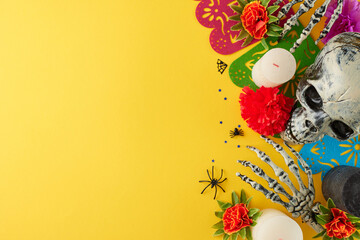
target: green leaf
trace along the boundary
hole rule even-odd
[[[318,234],[313,237],[313,238],[317,238],[322,236],[326,233],[326,229],[324,230]]]
[[[231,203],[227,203],[221,207],[223,208],[221,209],[225,210],[233,205],[229,204]]]
[[[232,201],[233,205],[235,205],[239,203],[239,198],[235,191],[233,191],[232,194]]]
[[[269,47],[267,43],[266,42],[265,38],[262,38],[261,41],[261,43],[264,48],[264,49],[269,50]]]
[[[253,221],[256,221],[262,214],[262,212],[259,212],[255,214],[254,215],[252,218]]]
[[[212,226],[212,228],[218,229],[222,229],[224,227],[223,222],[224,221],[221,221],[217,223]]]
[[[238,15],[234,15],[229,17],[230,20],[237,21],[241,21],[239,13]]]
[[[230,5],[230,6],[235,12],[242,13],[243,9],[244,8],[240,5],[241,6],[237,5]]]
[[[351,222],[359,222],[360,220],[360,218],[354,216],[349,214],[347,214],[347,216]]]
[[[227,240],[230,236],[231,235],[226,234],[223,236],[223,240]]]
[[[354,223],[355,228],[359,229],[360,227],[360,223]]]
[[[221,201],[217,200],[217,202],[220,208],[223,207],[221,206],[225,204],[225,203]]]
[[[354,240],[353,236],[351,236],[350,235],[349,240]]]
[[[327,235],[324,235],[323,240],[331,240],[332,238]]]
[[[336,208],[336,206],[331,198],[329,198],[327,202],[327,204],[329,209]]]
[[[268,24],[275,22],[279,20],[277,17],[270,15],[269,18]]]
[[[330,214],[331,212],[329,209],[322,205],[319,206],[320,211],[324,214]]]
[[[326,222],[330,222],[332,219],[333,218],[332,215],[328,214],[324,214],[320,215],[317,215],[318,217],[322,219]]]
[[[239,236],[239,232],[235,232],[237,233],[232,234],[232,240],[237,240],[238,236]]]
[[[253,39],[253,37],[249,35],[245,40],[242,45],[242,47],[244,47],[250,44],[250,43]]]
[[[244,4],[244,7],[249,3],[245,0],[238,0],[238,3],[240,1],[243,6]]]
[[[224,234],[224,230],[223,229],[219,229],[212,235],[215,236],[219,236],[223,234]]]
[[[225,210],[233,205],[229,204],[231,203],[225,203],[218,200],[217,201],[219,205],[222,210]]]
[[[217,211],[219,212],[215,212],[215,216],[219,217],[218,218],[222,219],[223,217],[224,212],[221,212]]]
[[[248,240],[252,240],[253,238],[252,237],[252,233],[250,228],[247,228],[246,235],[246,239]]]
[[[242,228],[240,231],[240,235],[242,239],[245,239],[246,235],[246,228]]]
[[[280,34],[279,33],[274,31],[269,30],[265,33],[269,36],[272,37],[280,37]]]
[[[315,215],[316,220],[319,224],[324,225],[328,222],[323,218],[319,216],[321,215]]]
[[[245,191],[243,189],[241,190],[240,201],[242,203],[246,203],[247,198],[246,195]]]
[[[248,32],[244,30],[242,30],[238,36],[236,40],[238,41],[244,38],[249,36]],[[241,199],[240,202],[242,202]]]
[[[261,0],[261,5],[264,5],[262,6],[267,7],[269,2],[271,1],[269,0]]]
[[[247,4],[248,3],[244,0],[237,0],[237,2],[241,5],[239,6],[245,7]]]
[[[246,200],[246,203],[245,203],[247,207],[248,207],[253,197],[252,196]]]
[[[232,31],[236,31],[243,30],[243,25],[241,21],[240,23],[236,24],[233,26],[231,28]]]
[[[257,225],[257,222],[256,221],[252,221],[254,222],[249,226],[253,227]]]
[[[275,12],[280,6],[278,5],[274,6],[271,6],[267,8],[268,12],[269,15]]]
[[[356,231],[356,232],[351,235],[351,236],[355,238],[360,239],[360,235],[358,231]]]
[[[251,208],[253,209],[250,209],[248,214],[250,218],[254,216],[253,215],[260,211],[260,209],[255,208]]]
[[[283,28],[275,24],[271,24],[271,26],[270,24],[268,29],[272,31],[276,31],[276,32],[284,30],[283,29]]]

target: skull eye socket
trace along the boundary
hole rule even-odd
[[[315,110],[320,109],[323,105],[323,104],[322,100],[320,96],[316,90],[314,86],[309,86],[305,91],[304,95],[306,103],[311,109]]]
[[[334,120],[330,125],[331,128],[334,133],[341,139],[345,140],[351,136],[354,132],[349,126],[342,122],[337,120]]]

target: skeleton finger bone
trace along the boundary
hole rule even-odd
[[[283,6],[278,13],[277,18],[281,19],[283,17],[289,12],[293,5],[295,5],[295,4],[300,2],[303,0],[294,0],[292,1],[291,1]],[[283,1],[279,0],[275,2],[274,5],[278,5],[278,4]]]
[[[295,15],[294,15],[289,19],[287,21],[284,25],[284,28],[281,34],[280,33],[281,37],[285,36],[285,35],[291,28],[293,26],[296,24],[298,18],[302,15],[308,11],[314,6],[315,0],[310,0],[306,1],[303,1],[305,2],[301,4],[298,10]]]
[[[309,194],[311,198],[311,202],[314,200],[315,196],[315,192],[313,180],[312,176],[312,172],[308,165],[301,156],[298,152],[297,152],[285,142],[284,143],[294,155],[298,160],[303,168],[308,177],[308,188]]]
[[[242,179],[242,180],[250,185],[256,190],[262,192],[265,196],[267,198],[271,200],[272,202],[277,203],[285,207],[289,212],[293,212],[294,208],[292,205],[282,200],[281,199],[279,195],[267,189],[260,184],[247,177],[246,175],[243,175],[238,172],[235,174]]]
[[[299,47],[303,40],[304,41],[310,33],[313,28],[320,20],[324,15],[329,4],[331,0],[326,0],[321,7],[318,8],[312,16],[307,26],[305,27],[300,35],[300,36],[296,41],[290,51],[291,52],[293,53],[297,47]]]
[[[305,191],[307,191],[307,189],[304,184],[301,178],[298,167],[294,161],[285,151],[280,145],[276,143],[272,140],[262,135],[261,138],[265,140],[265,141],[273,146],[277,152],[278,152],[282,155],[284,159],[286,164],[292,173],[293,173],[297,180],[299,184],[300,188],[300,192]]]
[[[293,197],[289,194],[286,191],[276,180],[270,177],[259,167],[253,164],[248,161],[244,161],[238,160],[238,163],[242,164],[243,166],[251,168],[251,169],[255,174],[264,179],[268,182],[270,188],[274,189],[275,192],[278,193],[282,194],[288,198],[289,200],[293,200]]]
[[[281,168],[276,165],[270,158],[270,157],[263,152],[254,147],[250,146],[247,146],[247,148],[257,153],[257,155],[260,159],[268,164],[274,171],[276,176],[279,177],[280,181],[284,182],[291,190],[296,197],[300,199],[301,194],[299,192],[295,187],[291,181],[287,173]]]
[[[318,44],[320,40],[326,36],[330,30],[334,23],[338,18],[342,11],[343,5],[343,0],[338,0],[338,4],[326,27],[324,28],[320,34],[319,38],[315,41],[315,44]]]

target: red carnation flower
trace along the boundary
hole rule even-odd
[[[227,208],[223,216],[224,231],[228,234],[231,234],[236,232],[242,229],[243,228],[250,226],[253,222],[254,221],[249,218],[248,213],[249,211],[244,203],[239,203],[241,204],[236,204],[235,206]]]
[[[278,88],[268,88],[262,87],[255,92],[248,87],[243,87],[243,93],[240,94],[241,116],[247,123],[248,127],[259,133],[263,135],[274,135],[279,133],[285,130],[287,121],[290,117],[290,113],[293,105],[294,104],[294,100],[281,94],[278,94],[279,90]]]

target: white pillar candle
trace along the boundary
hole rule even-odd
[[[296,61],[293,55],[288,51],[284,49],[280,48],[275,48],[270,50],[261,58],[256,63],[253,67],[252,72],[252,78],[254,83],[259,87],[263,86],[266,87],[275,87],[280,85],[290,80],[294,76],[296,69]]]
[[[303,234],[301,229],[299,225],[292,219],[280,211],[273,209],[263,209],[263,214],[259,217],[257,221],[257,225],[252,228],[252,232],[253,240],[303,240]]]

